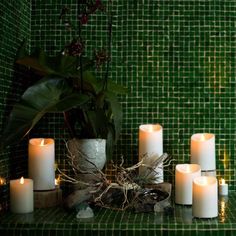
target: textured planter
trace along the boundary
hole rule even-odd
[[[78,165],[81,170],[90,171],[95,171],[97,166],[98,170],[102,170],[106,162],[106,140],[104,139],[75,139],[75,138],[68,141],[68,148],[70,153],[75,157],[74,162],[75,160],[76,165]]]
[[[82,182],[75,185],[73,189],[82,189],[87,187],[98,182],[99,180],[99,176],[98,169],[102,170],[106,162],[106,139],[77,139],[73,138],[67,142],[68,147],[68,151],[74,166],[75,166],[78,171],[75,172],[75,178]]]

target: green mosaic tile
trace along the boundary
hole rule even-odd
[[[216,235],[221,236],[234,235],[236,232],[236,209],[234,203],[236,199],[236,192],[230,192],[228,200],[224,200],[226,205],[222,209],[222,198],[219,199],[219,215],[217,218],[209,219],[198,219],[192,217],[192,206],[187,206],[173,205],[174,209],[173,214],[169,215],[162,213],[155,214],[153,213],[142,213],[136,214],[129,211],[114,211],[106,209],[94,208],[95,218],[87,219],[76,219],[76,212],[69,212],[60,207],[44,209],[36,209],[32,214],[14,214],[9,212],[4,215],[0,215],[0,232],[4,235],[18,235],[21,233],[24,235],[48,235],[93,235],[171,235],[190,235],[194,236],[209,235]]]
[[[236,2],[232,0],[211,0],[207,1],[199,0],[193,1],[189,0],[161,1],[122,0],[112,1],[113,23],[113,38],[111,78],[129,87],[129,94],[120,98],[124,112],[124,122],[121,137],[114,158],[118,159],[122,153],[128,165],[137,162],[138,144],[138,128],[141,123],[161,123],[164,128],[164,151],[170,153],[175,160],[174,164],[189,161],[189,145],[191,134],[198,132],[211,132],[216,134],[217,173],[228,181],[231,190],[236,190],[235,157],[236,144],[235,139],[236,117],[236,106],[235,55],[236,43],[235,38]],[[0,97],[0,128],[4,127],[12,104],[16,101],[26,85],[21,75],[27,76],[24,71],[15,70],[13,63],[16,51],[23,37],[27,39],[30,47],[41,47],[52,53],[59,51],[71,40],[72,36],[58,19],[62,6],[70,7],[71,21],[76,21],[76,13],[77,0],[39,0],[23,1],[3,0],[0,4],[0,84],[1,88]],[[61,115],[49,115],[32,131],[31,136],[49,136],[56,139],[56,157],[60,167],[67,168],[65,156],[64,140],[67,136]],[[0,174],[8,179],[27,174],[27,140],[16,147],[12,147],[1,153],[0,164]],[[107,40],[104,31],[104,17],[100,14],[92,17],[90,22],[83,31],[87,41],[88,53],[92,53],[94,47],[101,47],[101,41]],[[167,180],[174,178],[166,173]]]
[[[127,163],[131,164],[137,161],[138,145],[138,126],[143,123],[161,123],[164,127],[164,150],[172,155],[176,163],[189,162],[189,145],[191,134],[198,132],[211,132],[216,134],[217,166],[218,174],[229,180],[230,188],[235,190],[235,132],[236,120],[235,113],[236,109],[235,88],[235,20],[236,2],[231,0],[203,1],[199,0],[195,1],[123,1],[112,1],[112,9],[114,16],[113,23],[112,78],[128,87],[130,92],[127,96],[121,98],[124,111],[124,120],[123,131],[118,145],[115,159],[124,154]],[[32,1],[33,8],[32,13],[32,34],[31,47],[40,46],[53,53],[55,50],[59,50],[71,39],[71,35],[66,32],[57,18],[62,6],[67,4],[71,9],[71,19],[75,19],[76,9],[76,1],[68,0],[55,3],[42,1]],[[89,51],[105,39],[106,34],[101,34],[103,19],[101,14],[93,17],[83,32],[86,36]],[[57,138],[60,144],[60,137],[65,137],[65,131],[58,127],[62,126],[61,119],[54,117],[52,123],[55,128],[51,128],[51,134],[47,122],[42,123],[42,133],[48,133]],[[59,147],[58,158],[59,163],[63,163],[64,157],[63,147]],[[228,158],[227,167],[223,163],[225,152]]]
[[[14,62],[17,50],[24,38],[30,38],[30,15],[31,5],[29,1],[25,0],[20,1],[6,0],[2,0],[0,3],[0,129],[1,131],[6,124],[11,107],[18,99],[23,90],[23,87],[29,83],[25,72],[15,67]],[[6,178],[7,181],[12,178],[18,177],[26,174],[27,167],[26,166],[26,153],[24,145],[16,146],[6,149],[0,153],[0,177]],[[3,191],[0,188],[0,205],[8,199],[8,188]]]

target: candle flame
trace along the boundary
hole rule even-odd
[[[198,181],[199,184],[203,185],[207,185],[207,178],[204,176],[202,176]]]
[[[6,180],[5,179],[0,177],[0,186],[3,185],[7,184],[6,183]]]
[[[147,126],[147,131],[149,132],[153,132],[154,130],[152,125],[148,125],[150,126]]]
[[[187,163],[186,168],[186,172],[190,172],[190,167]]]
[[[205,136],[206,135],[202,134],[200,136],[200,141],[204,141],[205,140]]]
[[[43,146],[44,144],[44,139],[42,139],[40,143],[40,146]]]
[[[221,185],[224,185],[225,183],[225,179],[222,178],[220,182]]]
[[[55,179],[55,186],[59,186],[60,184],[60,175],[56,178]]]
[[[20,184],[24,184],[24,179],[25,178],[21,177],[20,182]]]

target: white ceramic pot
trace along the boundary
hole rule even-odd
[[[78,165],[81,170],[87,170],[91,171],[92,170],[96,170],[96,167],[101,170],[102,170],[106,162],[106,140],[104,139],[74,139],[76,138],[69,140],[67,144],[68,144],[69,154],[74,155],[76,164]]]

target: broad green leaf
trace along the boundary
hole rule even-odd
[[[105,93],[106,97],[105,100],[110,104],[112,112],[112,116],[111,118],[113,119],[115,128],[115,141],[117,141],[119,137],[121,129],[122,117],[122,108],[117,98],[116,94],[115,94],[111,92],[107,92]]]
[[[127,88],[114,82],[115,81],[108,80],[107,87],[108,91],[111,91],[112,93],[119,94],[127,94],[128,91]]]
[[[51,56],[47,55],[47,53],[40,49],[36,49],[32,54],[28,55],[26,52],[25,48],[25,44],[23,44],[23,46],[18,50],[16,62],[17,63],[33,69],[38,73],[45,76],[46,75],[57,75],[63,77],[70,78],[68,77],[76,78],[80,77],[80,69],[81,71],[79,57],[64,55],[61,53],[55,56]],[[81,58],[82,71],[85,71],[91,68],[94,64],[94,62],[85,57]]]
[[[1,138],[1,147],[2,145],[6,146],[17,142],[29,132],[46,113],[51,112],[62,112],[67,110],[73,107],[78,106],[88,101],[89,97],[85,95],[78,94],[73,92],[73,90],[64,79],[60,78],[44,78],[34,85],[28,88],[22,96],[20,102],[15,105],[10,115],[8,124]]]

